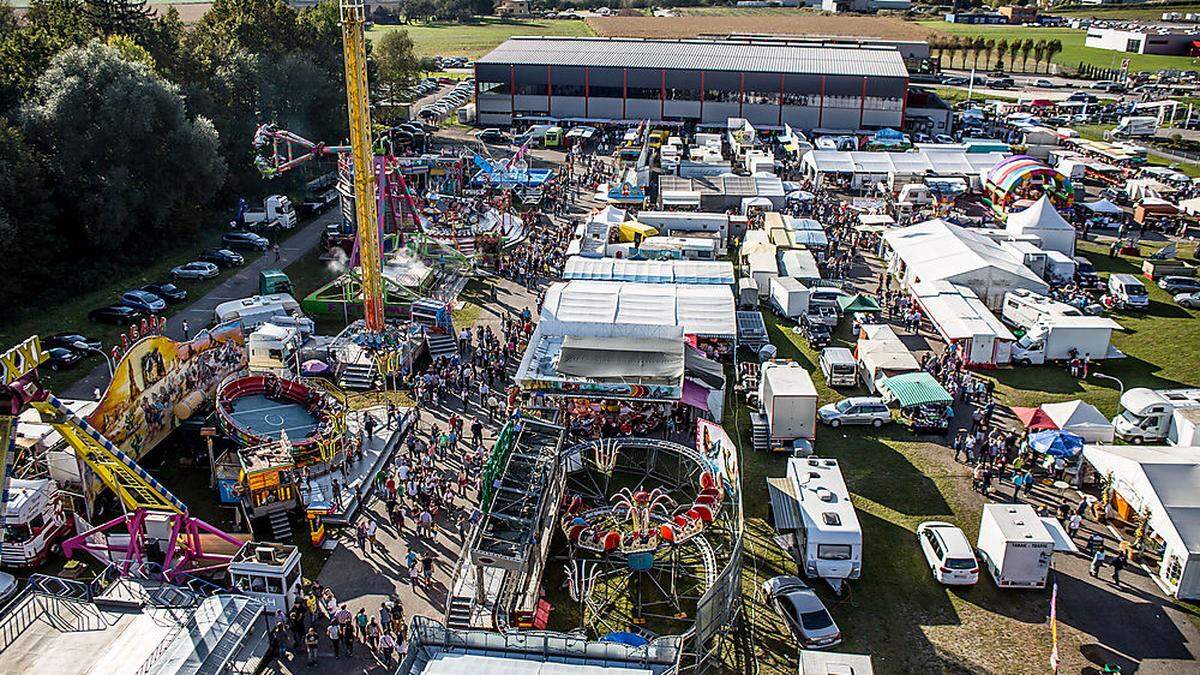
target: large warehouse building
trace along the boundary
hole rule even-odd
[[[890,47],[761,44],[750,41],[655,40],[624,38],[513,37],[476,62],[476,103],[479,124],[508,126],[515,121],[563,120],[672,122],[723,125],[729,117],[741,117],[762,128],[786,125],[805,130],[850,131],[904,126],[908,73],[900,52]]]

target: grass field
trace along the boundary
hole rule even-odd
[[[588,24],[596,34],[606,36],[685,38],[706,34],[753,33],[816,35],[851,37],[867,36],[913,40],[925,39],[935,32],[930,27],[889,17],[857,16],[852,17],[828,15],[798,11],[761,8],[709,8],[716,11],[691,13],[675,17],[595,17],[587,19]]]
[[[1141,55],[1085,47],[1084,42],[1086,35],[1084,31],[1067,28],[1038,28],[1015,26],[980,26],[952,24],[941,21],[921,21],[920,24],[932,30],[950,35],[971,36],[999,39],[1058,39],[1063,43],[1064,50],[1055,56],[1054,63],[1069,69],[1076,69],[1081,62],[1102,68],[1120,68],[1123,58],[1130,58],[1130,71],[1143,71],[1173,68],[1178,69],[1196,68],[1200,60],[1184,56]]]
[[[1152,5],[1115,8],[1083,8],[1059,10],[1054,10],[1053,14],[1070,17],[1087,17],[1110,20],[1129,19],[1151,20],[1160,21],[1164,12],[1173,12],[1186,13],[1200,11],[1200,5],[1190,4],[1191,5],[1170,6]]]
[[[554,36],[589,36],[594,34],[584,21],[576,20],[508,20],[488,17],[471,24],[441,23],[403,25],[377,25],[367,32],[368,39],[376,38],[390,30],[407,30],[419,56],[466,56],[473,59],[482,56],[510,37],[521,35]]]

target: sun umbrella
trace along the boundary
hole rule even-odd
[[[1028,441],[1030,447],[1036,451],[1050,456],[1067,458],[1076,456],[1082,449],[1085,443],[1083,438],[1075,434],[1059,430],[1046,430],[1032,434]]]
[[[317,359],[311,359],[302,363],[301,368],[303,375],[315,375],[327,372],[329,370],[329,366],[324,362]]]

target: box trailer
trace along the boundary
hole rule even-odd
[[[797,279],[790,277],[771,277],[770,282],[770,301],[772,306],[779,315],[794,320],[808,313],[809,308],[810,290]]]
[[[774,246],[767,245],[746,257],[746,262],[750,277],[756,282],[760,298],[766,297],[769,293],[771,279],[779,276],[778,265]]]
[[[1107,317],[1050,315],[1041,317],[1012,347],[1011,358],[1013,362],[1029,365],[1039,365],[1051,361],[1065,361],[1076,357],[1089,359],[1093,361],[1104,359],[1123,358],[1124,354],[1111,345],[1112,331],[1121,329],[1120,324]]]
[[[799,363],[792,361],[769,361],[761,367],[758,396],[760,407],[766,419],[768,435],[771,441],[789,441],[800,438],[811,439],[815,438],[817,419],[817,393],[811,375]]]
[[[996,584],[1001,588],[1041,588],[1045,586],[1055,547],[1055,540],[1048,532],[1032,506],[1025,504],[985,504],[982,513],[977,548],[981,563],[986,566]]]

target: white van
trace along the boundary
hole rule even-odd
[[[1121,302],[1125,307],[1143,309],[1149,307],[1149,298],[1145,287],[1140,280],[1130,274],[1111,274],[1108,279],[1108,293]]]
[[[839,347],[827,347],[821,351],[819,361],[820,369],[830,387],[856,387],[858,374],[856,361],[850,349]]]

